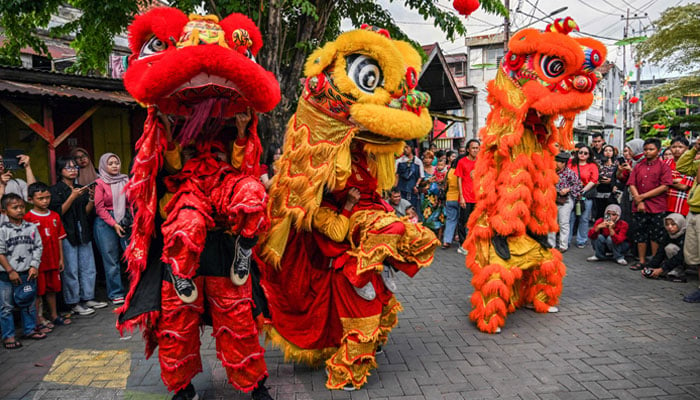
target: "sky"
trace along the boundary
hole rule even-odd
[[[614,45],[615,41],[622,39],[626,23],[622,16],[627,14],[627,8],[630,14],[628,37],[650,35],[653,31],[652,22],[657,19],[666,8],[696,2],[691,0],[511,0],[511,33],[563,7],[569,7],[564,11],[534,23],[532,27],[542,29],[555,18],[570,16],[577,22],[583,34],[590,34],[604,37],[599,39],[608,46],[608,60],[615,62],[621,70],[623,66],[623,48]],[[397,23],[412,39],[423,45],[438,42],[446,54],[465,52],[464,36],[453,41],[448,40],[445,34],[433,25],[433,20],[423,20],[420,15],[404,6],[402,0],[395,0],[391,3],[387,0],[377,1],[389,10]],[[461,17],[467,29],[467,36],[475,36],[501,32],[503,28],[503,17],[489,14],[480,9],[468,17]],[[646,79],[674,76],[658,66],[645,64],[642,69],[641,79]],[[446,10],[451,10],[455,13],[451,0],[439,0],[439,6]],[[634,67],[631,54],[631,46],[627,46],[627,70]],[[342,29],[351,29],[349,21],[344,21]]]

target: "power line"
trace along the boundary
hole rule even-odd
[[[614,15],[616,16],[620,14],[614,13],[612,13],[601,10],[589,4],[582,0],[577,0],[578,2],[587,7],[599,13],[607,15]]]

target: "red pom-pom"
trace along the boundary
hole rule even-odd
[[[631,104],[635,104],[635,103],[639,102],[639,98],[635,96],[633,97],[631,97],[629,101]]]
[[[461,14],[465,16],[469,16],[471,14],[479,8],[480,4],[478,0],[454,0],[453,7]]]

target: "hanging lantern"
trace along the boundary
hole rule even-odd
[[[690,131],[685,131],[684,134],[686,136],[690,136],[692,132]]]
[[[637,104],[635,103],[639,102],[639,98],[636,96],[634,96],[630,98],[629,102],[632,104]]]
[[[453,7],[461,14],[465,16],[469,16],[471,14],[479,8],[480,4],[478,0],[454,0]]]
[[[657,98],[658,101],[662,103],[668,100],[668,96],[661,96]]]

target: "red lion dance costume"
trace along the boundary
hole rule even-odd
[[[131,178],[126,189],[136,211],[131,239],[126,255],[132,283],[124,306],[119,309],[118,330],[141,328],[146,342],[146,353],[149,357],[158,345],[162,380],[178,400],[198,398],[190,380],[202,370],[200,354],[200,326],[210,317],[218,356],[225,368],[230,383],[239,390],[253,393],[253,399],[271,399],[263,384],[268,374],[254,316],[253,286],[248,276],[251,250],[259,235],[270,226],[265,211],[268,197],[258,179],[258,164],[261,150],[255,113],[270,111],[280,100],[279,86],[274,76],[256,63],[254,57],[262,45],[261,34],[253,22],[243,15],[233,14],[220,21],[214,16],[187,15],[174,8],[155,8],[135,19],[129,28],[131,55],[123,83],[131,95],[149,109],[143,132],[137,144],[138,153],[134,161]],[[220,161],[228,156],[227,143],[233,140],[230,162]],[[236,129],[229,126],[228,121],[235,121]]]
[[[288,124],[283,152],[270,191],[271,230],[261,247],[263,284],[270,305],[271,323],[266,325],[268,339],[284,350],[286,358],[316,366],[325,363],[328,376],[326,386],[330,389],[354,390],[363,386],[371,369],[376,368],[375,353],[378,346],[385,343],[402,307],[393,294],[396,289],[392,274],[397,269],[411,276],[432,262],[433,253],[439,242],[431,231],[396,215],[379,194],[394,184],[394,155],[403,149],[405,140],[421,137],[432,128],[428,111],[429,95],[415,90],[422,59],[408,43],[391,39],[385,30],[365,26],[361,29],[345,33],[311,54],[305,66],[306,83],[295,114]]]
[[[555,184],[558,178],[555,172],[554,156],[559,151],[555,145],[571,148],[573,121],[576,114],[588,108],[593,100],[592,92],[599,78],[594,70],[604,62],[606,51],[604,44],[589,38],[573,38],[567,34],[579,28],[571,18],[557,20],[542,32],[535,29],[524,29],[514,34],[509,43],[509,51],[504,57],[495,79],[488,84],[489,95],[488,100],[492,107],[485,126],[480,133],[483,143],[474,172],[477,203],[468,223],[469,233],[465,243],[468,253],[466,264],[473,273],[472,283],[475,289],[471,299],[472,309],[470,317],[481,331],[492,333],[500,332],[507,314],[524,305],[532,305],[537,312],[556,312],[565,271],[561,253],[546,245],[546,234],[558,231]],[[560,116],[563,120],[560,126],[555,125]]]

